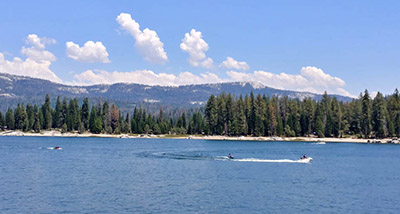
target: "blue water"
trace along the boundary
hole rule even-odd
[[[363,213],[400,213],[400,145],[359,144],[351,143],[329,143],[323,145],[301,142],[246,142],[158,139],[65,138],[49,137],[0,137],[0,213],[174,213]],[[302,153],[311,156],[313,160],[312,164],[239,161],[228,160],[222,157],[232,152],[236,160],[279,160],[284,159],[297,160]],[[63,150],[50,150],[46,148],[60,146]]]

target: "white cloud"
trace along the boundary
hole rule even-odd
[[[166,52],[164,51],[163,44],[160,40],[156,32],[147,28],[142,31],[140,29],[140,25],[136,21],[132,19],[131,15],[126,13],[121,13],[116,19],[122,28],[130,33],[134,37],[136,41],[135,46],[140,55],[146,60],[152,63],[161,64],[165,63],[168,59]]]
[[[38,49],[34,47],[28,47],[30,48],[22,47],[21,52],[21,54],[25,55],[28,58],[37,62],[44,62],[49,61],[47,62],[52,62],[56,61],[56,57],[50,52],[43,49]]]
[[[26,37],[28,38],[25,40],[26,43],[32,45],[34,48],[39,49],[45,49],[45,45],[48,44],[55,44],[56,42],[56,40],[49,38],[44,37],[40,38],[35,34],[30,34]]]
[[[74,80],[71,84],[80,85],[105,84],[121,83],[119,82],[130,83],[134,83],[150,85],[154,85],[173,86],[193,84],[212,83],[222,82],[226,80],[220,79],[217,75],[210,73],[205,73],[198,75],[188,72],[183,72],[178,75],[163,73],[155,73],[149,70],[139,70],[128,72],[119,72],[117,71],[111,72],[99,70],[88,70],[80,74],[74,75]]]
[[[284,73],[276,74],[264,71],[255,71],[252,73],[248,73],[233,71],[228,71],[227,74],[231,80],[236,81],[251,81],[260,82],[267,86],[280,89],[300,91],[307,91],[315,93],[323,93],[325,90],[329,93],[338,94],[346,96],[353,96],[347,91],[343,87],[345,86],[345,82],[341,79],[337,77],[333,77],[328,74],[324,73],[321,69],[314,67],[309,66],[301,68],[300,74],[293,75]]]
[[[226,60],[222,62],[220,66],[224,67],[228,69],[247,70],[250,69],[249,65],[245,62],[240,62],[236,60],[231,57],[227,57],[227,59]]]
[[[30,45],[32,46],[30,47],[22,47],[21,52],[21,54],[25,55],[28,58],[37,62],[44,62],[49,61],[47,62],[52,62],[56,60],[56,57],[50,52],[45,50],[45,45],[48,44],[54,44],[55,40],[54,39],[44,38],[40,38],[35,34],[29,34],[26,39],[25,42]]]
[[[190,72],[183,72],[177,75],[164,73],[158,73],[148,70],[139,70],[128,72],[119,72],[117,71],[111,72],[99,70],[88,70],[80,74],[74,75],[74,80],[72,84],[84,85],[101,84],[110,84],[122,82],[129,83],[136,83],[148,85],[179,86],[180,85],[197,84],[244,81],[259,82],[266,86],[278,89],[300,91],[305,91],[322,94],[325,91],[331,94],[336,94],[353,97],[349,92],[344,89],[345,83],[344,81],[337,77],[333,77],[327,74],[320,69],[315,67],[303,67],[300,72],[300,74],[290,74],[282,73],[278,74],[262,71],[255,71],[252,73],[233,71],[227,71],[226,73],[229,78],[222,78],[213,73],[204,73],[197,75]]]
[[[213,59],[209,58],[208,58],[204,60],[199,64],[203,67],[206,68],[212,68],[213,66]]]
[[[199,31],[195,31],[197,30],[193,29],[189,32],[191,33],[186,33],[180,45],[181,50],[188,52],[189,56],[188,60],[189,64],[195,67],[201,66],[207,68],[212,68],[213,66],[213,61],[211,58],[207,58],[205,53],[209,48],[208,44],[202,39],[202,33]]]
[[[306,67],[301,68],[301,75],[308,79],[312,86],[313,85],[329,88],[328,87],[332,86],[337,87],[335,86],[341,87],[345,86],[345,82],[341,79],[337,77],[333,77],[328,74],[324,73],[321,69],[315,67],[310,66]]]
[[[82,47],[79,47],[79,45],[74,43],[75,42],[66,42],[66,50],[67,56],[77,61],[86,62],[96,62],[109,63],[110,61],[108,58],[108,53],[105,46],[100,42],[87,41]]]
[[[355,98],[357,97],[351,94],[351,93],[346,90],[342,88],[337,88],[336,91],[337,94],[350,97]]]
[[[56,40],[45,38],[40,38],[35,34],[31,34],[27,36],[26,43],[32,46],[30,47],[22,47],[21,53],[27,57],[25,60],[18,57],[14,57],[12,61],[5,59],[4,53],[0,53],[0,72],[18,75],[28,76],[32,77],[45,79],[50,80],[56,82],[62,82],[60,78],[56,74],[50,70],[50,66],[52,62],[56,60],[56,57],[50,52],[44,49],[46,44],[54,44]]]

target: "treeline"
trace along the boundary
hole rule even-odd
[[[46,95],[44,104],[40,106],[28,104],[18,104],[14,110],[10,108],[6,111],[5,115],[0,111],[0,127],[9,130],[16,130],[40,132],[42,130],[58,129],[64,132],[70,132],[77,131],[81,133],[88,131],[96,134],[100,133],[117,134],[124,133],[145,134],[162,134],[173,133],[177,134],[196,133],[202,133],[204,125],[204,119],[202,114],[198,111],[191,114],[188,122],[185,111],[177,118],[165,116],[161,107],[158,116],[147,113],[143,108],[134,108],[132,117],[129,113],[122,114],[115,104],[110,105],[106,100],[103,104],[100,100],[97,104],[91,106],[88,97],[84,99],[82,105],[79,105],[77,99],[72,99],[68,101],[65,97],[62,101],[58,96],[55,107],[51,109],[50,96]]]
[[[397,88],[392,95],[384,97],[380,92],[372,99],[367,90],[351,102],[340,102],[336,98],[332,98],[325,93],[319,102],[309,98],[301,100],[284,97],[267,97],[260,94],[256,96],[252,94],[238,97],[223,93],[218,96],[210,95],[204,110],[195,110],[185,111],[177,115],[176,113],[165,114],[161,107],[158,114],[147,113],[144,108],[133,108],[133,116],[128,112],[122,113],[115,104],[100,101],[96,104],[90,105],[88,98],[84,99],[81,105],[74,99],[69,100],[58,97],[54,108],[51,108],[49,95],[45,96],[45,101],[42,106],[20,104],[14,109],[9,108],[5,114],[0,111],[0,127],[10,130],[16,130],[40,132],[42,130],[58,129],[64,132],[82,132],[118,134],[122,133],[145,134],[199,134],[237,136],[286,136],[290,137],[301,136],[335,137],[356,136],[362,138],[369,138],[400,137],[400,96]]]
[[[307,98],[303,100],[273,97],[271,98],[259,94],[256,96],[252,93],[248,96],[236,98],[228,94],[222,94],[218,96],[211,95],[205,107],[206,129],[207,134],[228,135],[277,136],[287,136],[291,137],[300,136],[308,136],[315,135],[319,137],[342,137],[349,135],[367,138],[373,137],[378,138],[400,136],[400,98],[397,88],[392,95],[385,97],[379,92],[372,100],[367,90],[358,98],[350,102],[339,102],[336,98],[332,98],[325,93],[321,101],[315,101],[311,98]]]

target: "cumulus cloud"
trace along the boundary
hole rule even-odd
[[[189,32],[191,33],[186,33],[180,45],[181,50],[185,51],[189,54],[189,58],[188,60],[189,64],[195,67],[202,66],[200,67],[211,68],[213,67],[213,60],[209,57],[207,58],[205,53],[209,48],[208,44],[202,39],[202,33],[199,31],[195,31],[197,30],[193,29]]]
[[[333,77],[322,70],[316,67],[308,66],[309,67],[304,67],[300,70],[300,74],[293,75],[284,73],[276,74],[270,72],[262,71],[255,71],[252,73],[248,73],[233,71],[228,71],[227,74],[231,80],[236,81],[251,81],[260,82],[267,86],[280,89],[300,91],[307,91],[315,93],[322,93],[325,91],[346,96],[351,96],[351,94],[343,88],[345,86],[345,82],[341,79],[337,77]]]
[[[31,45],[35,48],[40,49],[45,49],[45,45],[48,44],[55,44],[57,40],[45,37],[40,38],[35,34],[29,34],[26,39],[25,42],[30,45]]]
[[[147,28],[142,31],[140,29],[140,25],[136,21],[132,19],[131,15],[127,13],[121,13],[116,19],[122,28],[131,34],[136,40],[135,47],[141,56],[146,60],[152,63],[160,64],[164,64],[168,59],[166,52],[164,51],[163,44],[155,31],[151,30]]]
[[[56,60],[56,57],[50,52],[46,50],[45,49],[45,45],[48,44],[54,44],[56,40],[43,37],[44,38],[40,38],[35,34],[29,34],[25,40],[26,44],[28,44],[32,46],[30,47],[22,47],[21,52],[21,54],[25,55],[28,58],[34,61],[39,62],[52,62]]]
[[[37,49],[37,48],[33,46],[28,48],[22,46],[21,53],[30,59],[37,62],[54,62],[56,59],[56,57],[50,52],[43,49]]]
[[[328,88],[332,86],[335,87],[341,87],[345,86],[345,82],[341,79],[337,77],[333,77],[328,74],[324,73],[325,72],[321,69],[315,67],[309,66],[301,68],[301,75],[305,77],[311,84],[312,85]]]
[[[300,74],[290,74],[282,73],[278,74],[262,71],[255,71],[252,73],[233,71],[226,72],[228,78],[223,78],[213,73],[204,73],[197,75],[190,72],[183,72],[178,74],[156,73],[150,70],[139,70],[128,72],[120,72],[116,71],[112,72],[100,70],[88,70],[80,74],[74,75],[74,80],[72,84],[79,85],[110,84],[122,82],[129,83],[135,83],[149,85],[173,86],[195,84],[215,83],[228,82],[256,82],[261,83],[266,86],[285,90],[304,91],[321,94],[325,91],[331,94],[337,94],[345,96],[355,97],[344,89],[345,82],[339,78],[327,74],[320,69],[315,67],[304,67],[300,70]]]
[[[79,47],[79,45],[74,43],[75,42],[66,42],[66,52],[68,57],[81,62],[96,62],[109,63],[110,61],[108,58],[108,53],[105,46],[100,42],[87,41],[82,47]]]
[[[222,78],[213,73],[204,73],[197,75],[190,72],[183,72],[177,75],[164,73],[156,73],[150,70],[139,70],[128,72],[119,72],[117,71],[111,72],[99,70],[88,70],[80,74],[75,75],[73,84],[82,84],[86,85],[97,84],[111,84],[120,82],[131,83],[136,83],[150,85],[177,86],[180,85],[197,84],[246,81],[257,82],[261,83],[266,86],[285,90],[304,91],[315,93],[322,93],[326,91],[330,93],[353,97],[349,92],[344,89],[345,83],[342,79],[327,74],[318,68],[309,66],[310,67],[304,67],[300,70],[300,74],[289,74],[283,73],[277,74],[264,71],[255,71],[252,73],[233,71],[226,71],[228,78]]]
[[[6,59],[3,53],[0,53],[0,72],[18,75],[28,76],[50,80],[56,82],[62,82],[60,78],[56,74],[50,70],[50,66],[52,62],[56,60],[56,57],[50,52],[45,49],[46,44],[54,44],[56,40],[47,38],[40,38],[35,34],[29,34],[25,42],[32,46],[28,47],[22,47],[21,52],[27,58],[24,60],[18,57],[14,57],[12,61]]]
[[[227,57],[225,61],[222,62],[220,66],[229,69],[246,70],[250,69],[249,65],[245,62],[240,62],[236,60],[231,57]]]
[[[72,84],[79,85],[106,84],[121,83],[119,82],[130,83],[134,83],[150,85],[154,85],[173,86],[193,84],[212,83],[216,83],[226,81],[211,73],[205,73],[198,75],[188,72],[183,72],[178,75],[163,73],[155,73],[149,70],[139,70],[128,72],[119,72],[117,71],[111,72],[100,70],[88,70],[80,74],[75,75]]]

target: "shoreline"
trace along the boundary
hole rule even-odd
[[[67,132],[68,133],[62,133],[59,131],[52,130],[50,131],[43,131],[39,133],[24,132],[16,130],[18,131],[4,131],[0,132],[0,136],[20,136],[43,137],[88,137],[111,138],[122,138],[153,139],[183,139],[206,140],[219,140],[242,141],[284,141],[291,142],[289,141],[310,142],[314,142],[345,143],[377,143],[382,144],[393,143],[391,139],[378,139],[380,140],[372,139],[346,138],[328,138],[306,137],[262,137],[244,136],[236,137],[216,135],[211,136],[191,135],[161,135],[139,134],[135,135],[121,134],[95,134],[87,132],[83,133],[83,134]],[[399,144],[399,142],[395,140],[394,144]]]

